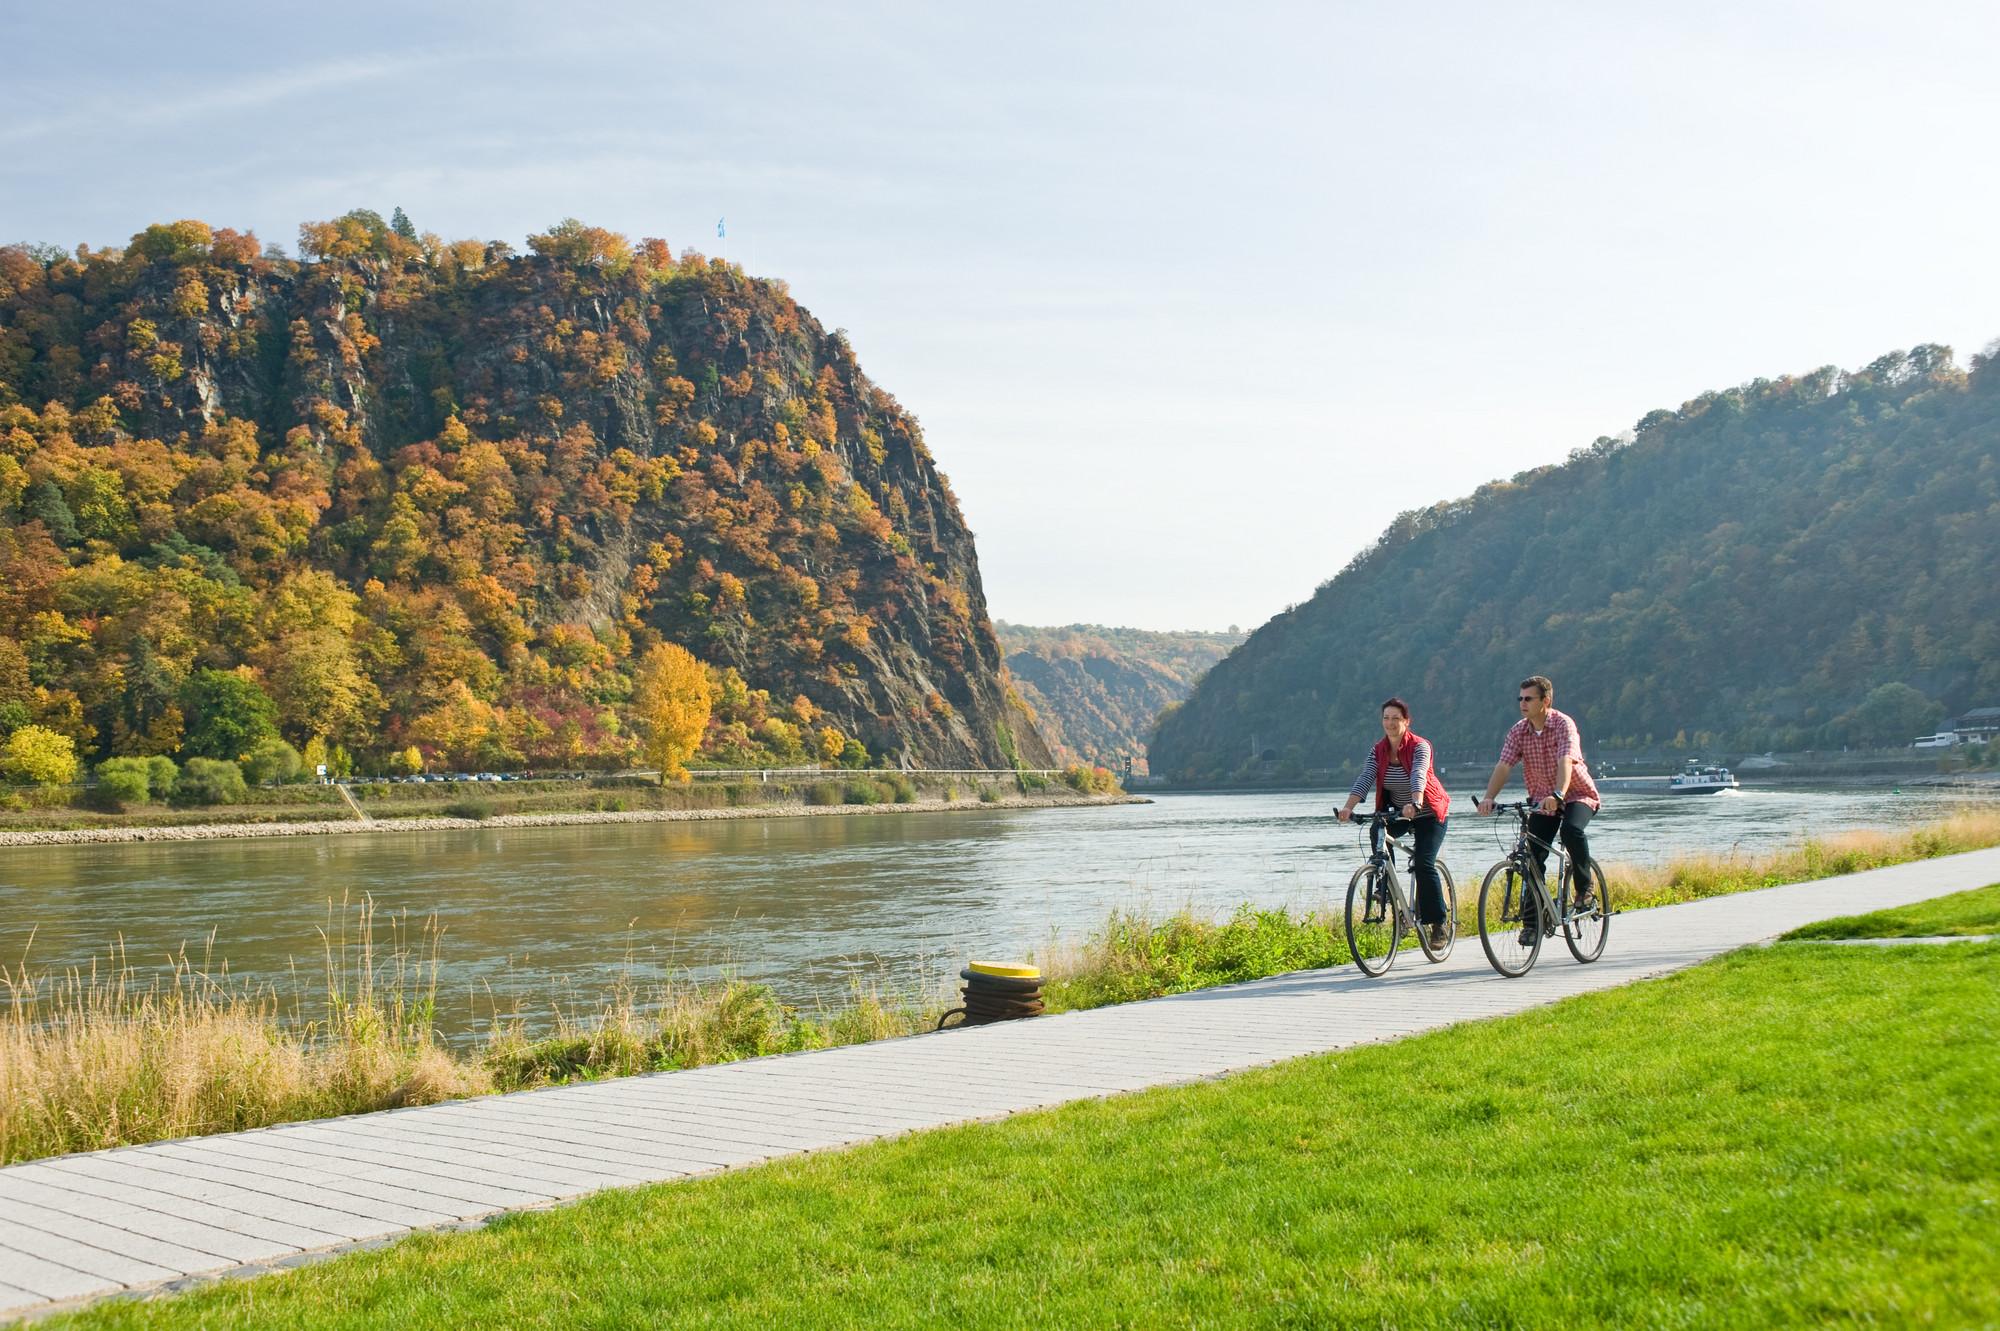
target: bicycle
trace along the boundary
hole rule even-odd
[[[1389,971],[1406,931],[1414,933],[1427,959],[1436,964],[1448,958],[1456,941],[1457,902],[1454,882],[1442,859],[1436,865],[1445,899],[1445,936],[1442,944],[1432,944],[1429,928],[1420,924],[1395,868],[1396,853],[1410,854],[1393,833],[1384,836],[1388,824],[1399,816],[1387,811],[1353,815],[1354,821],[1368,823],[1372,851],[1369,859],[1351,877],[1346,897],[1345,928],[1351,955],[1361,972],[1374,978]]]
[[[1570,952],[1579,963],[1588,964],[1602,956],[1613,911],[1603,870],[1593,859],[1591,866],[1595,898],[1584,908],[1574,904],[1567,852],[1531,836],[1527,823],[1536,806],[1524,801],[1494,806],[1494,812],[1515,812],[1520,832],[1509,854],[1489,870],[1481,885],[1477,923],[1483,949],[1492,967],[1504,977],[1519,978],[1535,966],[1544,940],[1560,928]],[[1555,851],[1559,889],[1552,901],[1542,867],[1536,862],[1531,843]]]

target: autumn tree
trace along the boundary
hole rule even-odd
[[[67,785],[76,782],[79,768],[74,746],[69,737],[39,725],[28,725],[15,730],[0,749],[0,772],[15,782],[49,785]]]
[[[659,769],[662,786],[670,777],[683,782],[690,779],[684,763],[694,754],[707,727],[714,695],[706,667],[688,651],[674,643],[662,643],[651,648],[640,661],[634,680],[633,713],[644,739],[646,753]]]

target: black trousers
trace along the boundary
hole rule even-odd
[[[1546,873],[1549,846],[1558,835],[1569,857],[1572,880],[1580,890],[1590,888],[1590,849],[1585,829],[1596,811],[1587,804],[1572,802],[1565,805],[1560,816],[1536,812],[1528,818],[1528,832],[1533,839],[1529,845],[1538,866]],[[1550,885],[1550,897],[1556,896],[1557,885]]]
[[[1389,827],[1392,834],[1413,833],[1410,863],[1416,886],[1416,906],[1419,923],[1426,925],[1444,922],[1447,914],[1441,876],[1437,869],[1437,857],[1447,830],[1447,821],[1424,812],[1413,822],[1399,816],[1390,820]],[[1378,825],[1376,840],[1379,849],[1380,830]]]

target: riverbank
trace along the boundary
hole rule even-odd
[[[194,964],[184,957],[163,982],[113,956],[94,969],[58,975],[0,974],[0,1162],[303,1120],[890,1038],[931,1029],[950,1000],[942,992],[858,986],[844,1003],[804,1009],[785,1003],[768,986],[740,980],[624,982],[583,1003],[550,990],[555,1029],[543,1035],[518,1020],[496,1019],[472,1047],[454,1050],[437,1027],[438,933],[376,940],[372,906],[365,901],[328,926],[321,1017],[302,1018],[307,998],[234,983],[221,962]],[[1085,940],[1039,951],[1051,1011],[1084,1009],[1348,962],[1338,922],[1323,915],[1245,909],[1223,922],[1183,913],[1160,921],[1117,912]],[[1804,841],[1777,855],[1681,859],[1651,870],[1618,869],[1610,875],[1614,901],[1625,910],[1823,878],[2000,844],[2000,811],[1982,809],[1902,833],[1862,833]],[[1470,904],[1461,885],[1462,929],[1469,929]],[[1463,932],[1460,948],[1479,946]]]
[[[591,811],[532,814],[495,814],[482,818],[424,815],[366,819],[174,824],[0,832],[0,848],[33,846],[205,840],[583,825],[1007,809],[1037,809],[1150,803],[1144,796],[1059,793],[1052,791],[1037,793],[998,793],[989,798],[918,797],[902,802],[837,804],[775,803],[699,808]]]

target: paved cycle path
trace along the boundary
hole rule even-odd
[[[0,1320],[59,1305],[299,1262],[364,1243],[574,1198],[605,1188],[671,1180],[906,1132],[1195,1079],[1508,1013],[1674,971],[1822,918],[1875,910],[2000,881],[2000,848],[1832,879],[1629,913],[1616,919],[1602,960],[1582,967],[1553,939],[1529,977],[1507,981],[1489,970],[1475,934],[1462,938],[1449,961],[1433,967],[1411,946],[1387,977],[1372,981],[1350,968],[1300,973],[1094,1011],[690,1070],[61,1157],[0,1169]]]

